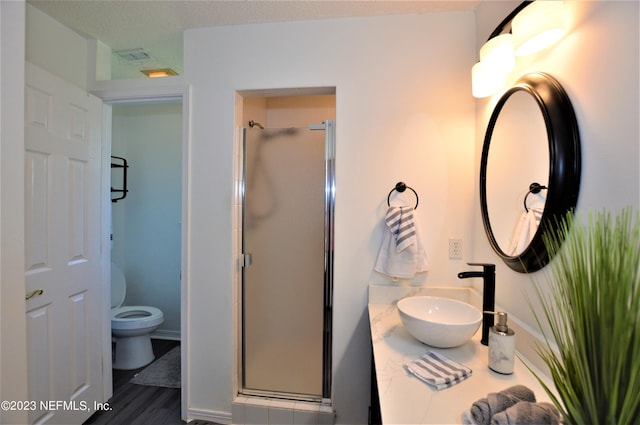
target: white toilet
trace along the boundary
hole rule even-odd
[[[155,358],[150,339],[150,334],[160,326],[164,320],[162,311],[158,308],[147,306],[122,306],[126,293],[126,282],[123,271],[116,265],[111,263],[111,324],[112,334],[115,340],[115,350],[113,362],[113,368],[127,370],[139,368],[152,362]]]

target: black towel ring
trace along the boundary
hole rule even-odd
[[[546,191],[547,187],[539,184],[540,183],[535,182],[531,183],[529,187],[529,191],[527,193],[524,198],[524,207],[526,212],[529,212],[527,205],[527,198],[531,193],[536,194],[540,192],[540,191],[544,189],[545,189]]]
[[[417,209],[419,201],[419,198],[417,192],[412,188],[408,186],[403,182],[398,182],[395,186],[389,193],[387,200],[387,203],[389,207],[390,205],[390,200],[391,194],[395,191],[402,193],[403,192],[407,189],[410,189],[415,195],[416,199],[416,203],[414,209]]]

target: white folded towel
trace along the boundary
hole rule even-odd
[[[386,217],[383,233],[383,238],[374,269],[379,272],[389,276],[394,279],[401,278],[412,278],[418,272],[423,272],[428,270],[429,266],[425,250],[420,235],[417,221],[413,215],[413,208],[409,207],[401,207],[410,209],[412,214],[411,218],[413,231],[398,233],[403,235],[409,235],[409,238],[401,238],[401,244],[408,244],[403,249],[399,250],[397,241],[392,229],[387,223]],[[392,216],[398,207],[391,207],[387,213],[387,217]],[[392,225],[398,226],[392,219],[391,221]],[[415,242],[409,242],[412,238]]]
[[[538,208],[532,208],[530,207],[528,211],[522,214],[515,230],[513,236],[509,249],[507,251],[507,255],[516,256],[522,254],[529,245],[535,234],[539,226],[543,211]]]
[[[404,366],[406,370],[424,382],[438,390],[450,387],[462,381],[471,376],[472,370],[464,365],[454,361],[441,354],[433,351],[429,351],[416,360]]]

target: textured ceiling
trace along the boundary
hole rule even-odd
[[[115,50],[142,48],[151,54],[158,66],[175,66],[181,69],[181,64],[170,63],[182,57],[182,32],[190,28],[258,23],[403,14],[415,14],[473,10],[481,0],[418,1],[350,0],[300,0],[294,1],[276,0],[81,0],[28,0],[29,3],[61,23],[86,37],[100,40]]]

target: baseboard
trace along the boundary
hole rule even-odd
[[[179,341],[181,340],[181,335],[180,331],[162,330],[157,330],[152,333],[150,337],[154,339],[170,340]]]
[[[199,420],[221,424],[227,425],[232,423],[232,416],[230,413],[213,411],[200,409],[189,408],[187,411],[187,417],[184,421],[188,423],[194,420]]]

